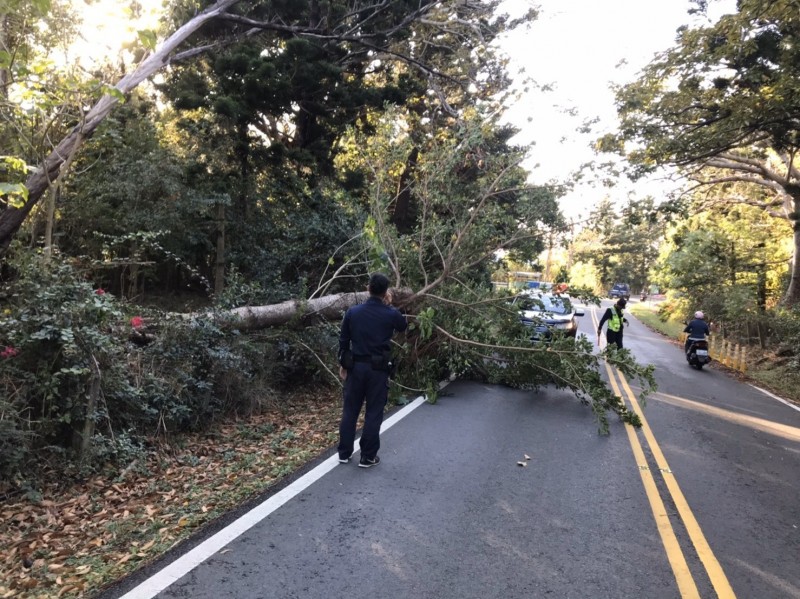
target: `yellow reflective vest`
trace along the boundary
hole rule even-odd
[[[611,310],[612,315],[608,322],[608,329],[614,332],[620,332],[622,325],[622,316],[617,310],[617,309],[612,307]]]

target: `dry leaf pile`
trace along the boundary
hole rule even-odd
[[[323,396],[298,396],[246,422],[228,423],[212,433],[182,438],[179,445],[154,453],[111,477],[99,476],[67,488],[58,480],[42,490],[42,500],[34,503],[20,499],[0,504],[0,598],[28,599],[90,597],[105,586],[164,553],[203,524],[249,499],[331,447],[336,441],[341,407],[335,393],[328,392]]]

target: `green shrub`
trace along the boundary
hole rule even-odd
[[[244,335],[219,325],[212,312],[191,318],[150,311],[146,313],[116,300],[112,295],[94,287],[74,266],[56,256],[47,263],[39,253],[17,249],[12,256],[0,292],[0,435],[0,478],[20,481],[33,473],[33,464],[67,465],[85,471],[99,468],[106,462],[127,463],[136,458],[155,434],[167,437],[178,432],[203,429],[228,414],[250,414],[278,394],[272,390],[298,383],[331,383],[336,342],[336,328],[307,328],[297,325],[266,334]]]
[[[125,354],[125,345],[114,332],[114,325],[120,322],[122,314],[112,298],[79,277],[70,265],[55,259],[48,263],[35,253],[18,251],[11,265],[12,278],[4,282],[0,295],[0,345],[5,347],[0,362],[0,396],[5,397],[6,419],[4,442],[24,441],[16,451],[0,456],[0,469],[5,470],[21,465],[28,448],[35,446],[79,447],[86,420],[97,416],[86,412],[87,401],[93,396],[98,399],[97,382],[113,378],[114,366]]]

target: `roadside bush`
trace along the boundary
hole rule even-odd
[[[38,254],[18,251],[11,265],[12,278],[0,289],[0,356],[0,394],[4,399],[5,412],[2,445],[13,445],[15,450],[0,455],[0,472],[21,466],[32,446],[79,449],[84,445],[81,436],[92,429],[85,424],[95,416],[86,412],[87,402],[99,400],[101,381],[109,376],[125,353],[125,344],[113,333],[112,325],[123,317],[115,302],[101,289],[95,289],[76,274],[70,265],[57,259],[47,263]]]
[[[0,288],[0,431],[0,478],[19,482],[35,473],[36,467],[60,467],[65,473],[94,470],[111,461],[127,462],[137,458],[155,435],[164,438],[182,431],[199,430],[228,415],[249,415],[277,396],[276,389],[299,382],[331,383],[336,340],[334,329],[291,327],[262,334],[243,335],[218,325],[213,313],[191,318],[155,312],[144,313],[93,286],[67,261],[55,256],[48,264],[39,253],[17,249],[8,264],[7,275]]]
[[[800,369],[800,306],[790,309],[779,307],[774,310],[772,316],[772,336],[775,342],[775,345],[784,348],[794,356],[793,363],[794,367]]]

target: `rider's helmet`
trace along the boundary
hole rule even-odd
[[[704,313],[701,311],[696,311],[694,315],[694,318],[697,319],[704,319]]]

